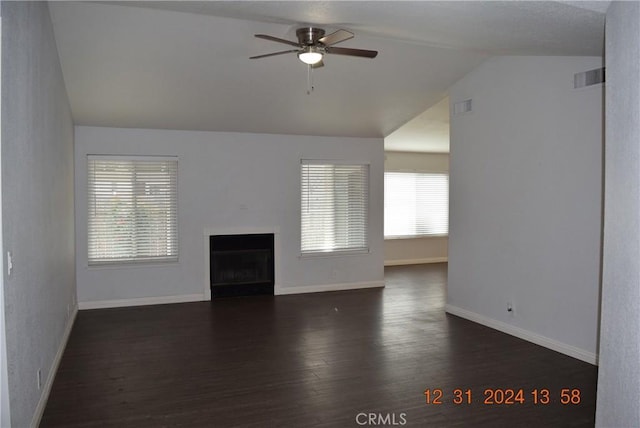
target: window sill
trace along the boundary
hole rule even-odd
[[[343,251],[333,251],[319,252],[300,254],[297,258],[301,259],[330,258],[331,257],[354,256],[361,255],[366,255],[370,254],[369,248],[365,250]]]
[[[448,238],[448,234],[439,234],[435,235],[422,235],[400,236],[394,236],[384,237],[385,242],[386,241],[399,240],[420,239],[431,239],[444,238]]]
[[[92,264],[87,264],[86,268],[90,270],[111,269],[119,269],[142,268],[167,267],[172,267],[180,265],[179,260],[172,260],[170,261],[152,261],[130,262],[112,262]]]

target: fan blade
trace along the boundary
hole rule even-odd
[[[276,42],[287,44],[293,46],[300,47],[299,43],[271,36],[263,34],[255,34],[255,37]]]
[[[322,60],[317,63],[312,65],[311,67],[315,69],[318,68],[323,67],[324,65],[324,64],[323,60]]]
[[[272,53],[255,56],[250,57],[250,59],[256,59],[273,56],[290,53],[294,52],[298,52],[298,50],[296,49],[294,50],[289,50]]]
[[[344,55],[361,57],[370,58],[375,58],[378,53],[377,51],[358,49],[345,48],[335,47],[326,47],[326,52],[332,54]]]
[[[352,38],[354,37],[354,34],[346,30],[341,29],[319,39],[318,41],[326,46],[328,46],[336,44]]]

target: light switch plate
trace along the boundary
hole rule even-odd
[[[7,254],[7,276],[10,277],[12,273],[13,267],[13,259],[11,251],[8,251]]]

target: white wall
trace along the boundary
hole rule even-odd
[[[446,261],[448,250],[448,237],[424,237],[422,238],[400,239],[386,239],[384,243],[385,265],[396,265]],[[385,155],[385,171],[422,172],[449,172],[449,155],[438,153],[416,153],[387,151]]]
[[[73,125],[46,2],[2,2],[2,215],[2,248],[13,253],[13,271],[10,277],[4,268],[4,304],[11,421],[14,427],[37,425],[73,320],[75,293],[73,146]],[[43,386],[39,391],[37,381],[37,369],[41,369]]]
[[[5,329],[4,298],[4,275],[0,274],[0,427],[6,427],[10,426],[10,406],[9,397],[8,374]],[[2,224],[2,196],[1,161],[2,155],[1,120],[0,116],[0,225]],[[0,272],[4,272],[4,252],[2,246],[2,228],[0,227]],[[1,58],[1,6],[0,9],[0,72],[2,63]],[[1,96],[0,98],[0,111],[1,109]]]
[[[383,143],[381,139],[370,139],[181,131],[76,127],[76,230],[78,295],[81,307],[114,306],[121,300],[131,303],[153,302],[160,298],[179,295],[183,299],[201,300],[205,292],[208,257],[205,248],[204,229],[273,228],[279,230],[279,255],[276,261],[276,293],[282,293],[383,285]],[[180,261],[176,264],[148,266],[87,267],[87,241],[86,154],[106,154],[173,155],[179,157],[178,196]],[[317,159],[370,162],[370,254],[306,258],[300,258],[300,159]]]
[[[453,86],[449,92],[453,103],[472,98],[473,112],[451,117],[449,265],[447,310],[595,364],[598,341],[598,323],[601,233],[603,124],[602,85],[573,90],[574,73],[602,67],[602,59],[594,57],[496,57],[486,62]],[[514,313],[507,312],[507,302],[514,304]]]
[[[602,297],[596,426],[601,427],[640,427],[640,329],[640,204],[639,200],[640,176],[640,4],[636,2],[612,2],[607,12],[606,49],[607,80],[606,87],[606,110],[605,193]]]

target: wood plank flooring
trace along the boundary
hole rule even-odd
[[[51,391],[41,427],[336,427],[381,426],[448,427],[593,427],[594,421],[597,367],[445,313],[446,264],[386,268],[386,288],[315,294],[269,297],[231,298],[208,302],[83,311],[79,313]],[[486,388],[524,390],[524,404],[502,405],[483,404]],[[580,404],[560,404],[561,389],[580,390]],[[454,405],[453,389],[472,390],[472,404]],[[533,404],[531,390],[549,389],[550,404]],[[442,404],[426,404],[425,390],[443,389]]]

